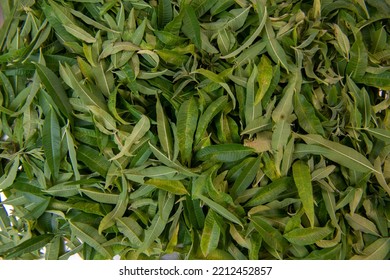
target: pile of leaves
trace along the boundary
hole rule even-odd
[[[1,2],[2,10],[0,37],[0,160],[0,189],[3,199],[0,205],[0,257],[7,259],[67,259],[77,253],[84,259],[110,259],[117,254],[122,259],[387,259],[390,255],[390,98],[390,0],[179,0],[175,1],[111,0],[6,0]]]

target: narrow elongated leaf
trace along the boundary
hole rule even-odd
[[[126,139],[124,144],[120,151],[117,155],[110,159],[111,161],[116,160],[122,157],[127,154],[132,146],[138,141],[149,131],[150,127],[150,122],[148,118],[144,115],[143,114],[141,118],[134,127],[132,132],[131,133]]]
[[[367,86],[375,87],[379,89],[388,90],[390,90],[390,71],[387,71],[383,72],[379,73],[381,74],[366,73],[362,78],[357,80],[358,83],[361,83]]]
[[[27,240],[8,251],[7,258],[8,259],[13,259],[18,257],[26,253],[34,252],[39,250],[47,244],[53,239],[54,235],[52,234],[43,234],[38,236],[32,237],[33,238]]]
[[[114,204],[115,205],[118,203],[119,199],[119,194],[110,193],[98,191],[97,189],[91,188],[83,188],[82,187],[81,192],[91,199],[100,203]]]
[[[305,228],[301,228],[295,229],[283,235],[288,241],[294,244],[299,245],[307,245],[314,244],[314,243],[323,239],[329,235],[333,232],[332,228],[328,226],[320,228],[319,227]]]
[[[217,223],[214,218],[214,214],[212,210],[209,210],[205,220],[203,229],[200,242],[200,247],[204,256],[207,257],[209,253],[213,251],[217,248],[220,237],[221,230],[220,229]]]
[[[352,74],[352,78],[357,79],[361,79],[364,75],[365,74],[368,62],[368,53],[364,44],[363,39],[361,33],[357,33],[356,37],[356,41],[353,44],[350,50],[350,59],[347,66],[346,70],[348,74]]]
[[[258,13],[259,15],[259,24],[257,28],[251,36],[238,48],[232,52],[226,55],[220,57],[223,59],[227,59],[233,57],[235,57],[252,44],[261,33],[268,17],[267,8],[266,6],[260,5],[262,6],[258,7],[259,11],[262,11]]]
[[[238,217],[231,212],[229,211],[221,205],[206,197],[200,194],[196,195],[206,204],[217,213],[228,220],[241,226],[242,227],[243,226],[242,223]]]
[[[84,85],[79,81],[78,81],[71,68],[67,65],[62,69],[64,69],[63,73],[66,73],[70,84],[73,89],[83,102],[86,105],[93,105],[101,108],[102,109],[107,111],[107,106],[103,96],[100,92],[92,92]],[[63,78],[65,81],[64,77]]]
[[[327,140],[319,135],[309,134],[307,135],[299,135],[306,143],[311,144],[315,144],[320,145],[332,151],[332,153],[328,153],[327,154],[325,150],[323,155],[335,161],[338,163],[346,166],[352,169],[363,172],[377,172],[367,158],[353,149],[336,142]]]
[[[177,117],[177,123],[179,146],[182,162],[184,164],[190,165],[191,160],[192,156],[192,152],[193,138],[196,130],[198,119],[198,109],[196,99],[192,98],[184,102],[180,107]]]
[[[64,115],[67,119],[71,118],[72,109],[67,96],[63,88],[60,80],[50,69],[45,66],[41,64],[37,63],[36,65],[38,76],[39,74],[40,79],[44,85],[51,98],[52,98],[56,105]]]
[[[194,144],[197,145],[205,133],[209,124],[214,117],[221,111],[222,111],[227,104],[228,100],[227,96],[221,96],[210,104],[206,109],[202,115],[200,117],[198,122],[198,126],[196,130]]]
[[[270,20],[266,21],[265,26],[266,46],[269,54],[274,61],[275,63],[279,64],[288,72],[289,72],[291,67],[288,63],[287,58],[287,56],[284,50],[276,38]]]
[[[59,148],[61,144],[61,135],[59,123],[54,109],[51,109],[49,114],[46,118],[44,122],[43,129],[42,142],[46,158],[51,172],[54,178],[57,178],[59,173],[61,158],[61,152]]]
[[[190,170],[183,166],[179,163],[171,160],[164,154],[153,145],[153,144],[149,142],[149,145],[152,151],[156,158],[162,162],[164,164],[175,169],[182,174],[192,177],[197,175]]]
[[[93,248],[98,252],[107,258],[112,259],[113,255],[113,253],[110,248],[107,248],[102,245],[103,243],[107,242],[106,238],[98,233],[98,230],[91,226],[87,224],[79,222],[71,221],[69,223],[73,234],[74,234],[84,242],[86,243]]]
[[[254,151],[252,148],[246,147],[240,144],[222,144],[216,145],[206,147],[200,150],[196,155],[196,159],[203,161],[210,160],[214,160],[222,162],[231,162],[241,160],[246,157],[252,154]]]
[[[314,109],[311,105],[306,99],[305,96],[298,92],[295,92],[294,97],[294,111],[297,115],[300,126],[308,133],[324,135],[324,130],[319,119],[316,115]]]
[[[255,228],[259,233],[264,241],[266,243],[272,248],[276,250],[281,252],[285,250],[288,244],[286,240],[278,230],[273,227],[262,218],[263,217],[257,216],[253,216],[255,217],[251,217],[251,221],[253,224]]]
[[[314,225],[314,220],[315,216],[314,209],[314,204],[313,191],[312,187],[311,180],[310,170],[307,164],[302,161],[296,161],[292,166],[294,182],[298,190],[298,193],[303,205],[303,207],[313,229]]]
[[[351,260],[382,260],[386,259],[386,256],[388,256],[390,251],[390,238],[380,238],[365,248],[361,254],[360,255],[356,255],[351,258]]]
[[[140,239],[140,235],[142,234],[143,230],[141,226],[133,219],[130,217],[124,217],[120,218],[116,218],[116,225],[118,226],[118,230],[122,233],[124,234],[124,236],[128,238],[131,243],[132,244],[137,248],[141,246],[142,242]]]
[[[202,44],[201,40],[200,31],[200,26],[194,10],[192,6],[187,5],[184,9],[183,25],[182,28],[183,32],[195,45],[198,49],[201,49],[201,44]]]
[[[115,224],[115,220],[118,218],[121,218],[127,209],[128,203],[128,191],[127,186],[126,184],[122,186],[122,190],[121,193],[118,198],[118,201],[114,209],[105,216],[101,221],[99,225],[98,230],[99,234],[101,234],[103,230],[104,230],[110,227]]]
[[[83,162],[87,166],[92,170],[98,172],[101,176],[106,176],[108,170],[110,165],[109,161],[102,155],[96,150],[86,145],[79,145],[79,146],[77,150],[77,158]]]
[[[390,131],[385,129],[377,128],[366,128],[365,130],[367,131],[373,136],[379,139],[380,140],[384,141],[386,143],[390,143]]]
[[[261,157],[259,155],[259,157],[252,159],[252,161],[248,163],[248,164],[242,171],[233,185],[231,191],[233,197],[236,197],[240,195],[246,189],[247,189],[255,178],[259,170],[261,161]]]
[[[274,200],[283,192],[294,188],[294,180],[290,177],[283,177],[279,179],[278,179],[267,185],[262,187],[256,194],[256,195],[249,200],[245,206],[250,207],[261,205]]]
[[[354,215],[346,214],[345,217],[348,222],[348,223],[353,229],[366,233],[378,236],[380,236],[380,235],[374,223],[360,215],[355,213]]]
[[[3,190],[11,186],[14,182],[16,178],[17,174],[20,164],[20,157],[18,156],[16,156],[13,160],[12,164],[9,169],[8,172],[3,175],[0,179],[0,190]]]
[[[158,135],[163,151],[167,154],[170,159],[173,157],[173,139],[171,130],[168,119],[161,104],[159,99],[158,98],[156,103],[157,123],[157,129]]]
[[[138,249],[137,252],[138,254],[145,251],[160,235],[163,231],[167,222],[174,203],[174,196],[170,194],[168,194],[159,212],[163,214],[163,215],[159,214],[154,216],[153,220],[152,220],[151,224],[145,232],[145,236],[143,241],[141,245]]]
[[[168,180],[162,179],[150,179],[146,181],[145,182],[146,185],[150,185],[155,187],[177,195],[183,195],[188,194],[188,192],[183,184],[179,181]]]
[[[71,23],[66,23],[68,24],[64,24],[63,26],[67,32],[68,32],[75,37],[80,39],[86,42],[87,43],[92,43],[96,42],[96,39],[93,37],[87,32],[81,28],[76,25]]]

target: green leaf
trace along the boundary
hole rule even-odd
[[[96,42],[96,39],[93,37],[87,32],[81,28],[76,25],[71,23],[66,23],[68,24],[64,24],[63,26],[67,32],[68,32],[75,37],[84,41],[87,43],[92,43]]]
[[[211,210],[209,210],[205,220],[203,229],[200,242],[200,247],[203,254],[206,257],[213,251],[218,248],[218,244],[220,237],[221,231],[214,217],[215,213]]]
[[[42,139],[42,143],[46,159],[51,172],[53,177],[57,178],[59,174],[60,165],[61,161],[61,133],[59,123],[55,111],[52,109],[50,109],[50,113],[45,119],[43,126]]]
[[[168,158],[172,159],[173,155],[173,142],[172,133],[167,116],[166,116],[163,108],[161,104],[159,99],[157,98],[156,106],[157,122],[157,131],[161,146],[163,150],[168,156]]]
[[[182,164],[190,165],[192,157],[192,149],[195,131],[196,131],[198,120],[198,108],[196,100],[192,98],[183,103],[180,107],[177,116],[177,124],[178,134],[179,146],[181,157]]]
[[[299,124],[307,133],[317,134],[324,135],[324,130],[318,117],[317,117],[314,109],[305,97],[305,96],[298,92],[295,92],[294,97],[294,111],[298,118]]]
[[[51,98],[52,98],[56,105],[64,115],[68,119],[72,117],[72,109],[65,91],[62,86],[61,81],[51,70],[42,64],[36,63],[37,72],[41,81],[44,85]]]
[[[287,56],[284,50],[276,38],[270,20],[267,20],[265,24],[266,47],[269,54],[276,64],[280,64],[287,72],[289,72],[291,68],[287,60]]]
[[[332,228],[328,226],[324,227],[301,228],[295,229],[283,235],[287,240],[293,244],[304,246],[302,245],[310,245],[315,243],[323,239],[329,235],[333,232]]]
[[[296,187],[297,187],[299,196],[302,202],[303,208],[309,220],[310,224],[313,229],[315,217],[314,208],[313,187],[312,189],[310,170],[308,165],[302,161],[295,161],[292,166],[293,176]]]
[[[134,127],[132,131],[128,137],[126,139],[119,153],[115,156],[110,159],[111,161],[116,160],[128,154],[132,146],[138,141],[149,131],[150,127],[150,123],[149,118],[142,114],[141,118]]]
[[[158,238],[163,231],[168,221],[169,215],[173,207],[174,201],[174,195],[169,194],[164,191],[160,191],[159,196],[164,196],[164,201],[161,208],[159,210],[159,214],[154,216],[150,226],[145,230],[144,239],[141,245],[137,251],[137,255],[143,252],[151,246],[154,241]]]
[[[364,76],[356,81],[356,82],[361,83],[367,86],[374,87],[385,90],[390,90],[390,71],[386,71],[379,74],[368,73],[364,74]]]
[[[238,217],[226,209],[226,208],[210,199],[200,194],[199,194],[196,196],[200,199],[213,210],[220,215],[228,220],[241,226],[242,227],[243,227],[242,223]]]
[[[145,182],[146,185],[150,185],[156,187],[156,188],[164,190],[173,194],[179,195],[183,195],[188,194],[188,192],[183,184],[179,181],[168,180],[162,179],[150,179],[146,181]]]
[[[385,129],[377,128],[366,128],[364,129],[370,133],[370,134],[376,138],[385,142],[386,143],[390,143],[390,131]]]
[[[107,106],[103,96],[99,91],[92,93],[87,87],[77,80],[76,76],[73,73],[72,69],[67,65],[65,65],[65,66],[62,73],[66,73],[68,78],[69,78],[70,85],[86,106],[87,105],[93,105],[99,107],[104,110],[107,111]],[[65,80],[64,76],[63,75],[65,74],[61,74],[62,78]]]
[[[265,243],[272,248],[277,251],[282,252],[285,250],[288,245],[287,241],[286,240],[279,231],[270,225],[266,220],[259,216],[253,216],[252,218],[251,216],[251,221],[257,231],[261,236]]]
[[[259,17],[259,24],[255,31],[249,37],[242,45],[232,52],[226,55],[220,57],[220,58],[225,59],[235,57],[250,46],[252,45],[252,44],[261,33],[263,29],[266,22],[267,17],[268,19],[267,7],[262,5],[263,6],[258,7],[258,9],[263,9],[258,13]]]
[[[77,151],[77,158],[81,161],[88,167],[92,170],[98,172],[101,176],[106,176],[108,170],[110,165],[110,162],[102,155],[96,150],[86,145],[79,145]]]
[[[124,236],[128,238],[131,244],[132,244],[137,248],[141,246],[142,242],[140,239],[140,235],[142,234],[143,230],[142,228],[133,218],[129,217],[123,217],[121,218],[117,218],[116,220],[116,224],[118,228],[119,231],[124,234]]]
[[[201,161],[212,160],[223,162],[232,162],[241,160],[250,155],[255,151],[252,148],[246,147],[240,144],[221,144],[217,145],[214,145],[206,147],[202,149],[196,153],[196,159]]]
[[[313,153],[317,154],[321,154],[330,159],[342,165],[360,172],[377,172],[372,165],[368,159],[361,154],[355,150],[351,148],[336,142],[327,140],[319,135],[310,134],[306,135],[299,135],[306,143],[311,144],[317,144],[327,149],[318,149],[314,145],[313,149]],[[316,148],[318,152],[315,152]],[[312,147],[306,146],[308,148]]]
[[[188,5],[185,5],[182,9],[183,15],[184,13],[182,31],[195,45],[198,49],[201,49],[201,45],[200,26],[196,15],[194,10],[192,6]]]
[[[364,75],[365,74],[368,63],[368,53],[365,47],[361,33],[357,33],[356,37],[356,41],[353,44],[350,50],[350,59],[347,65],[346,71],[348,74],[352,74],[352,78],[357,79],[361,79]]]
[[[118,198],[118,201],[114,209],[105,216],[104,217],[101,221],[99,225],[98,230],[99,234],[102,234],[102,231],[114,225],[117,218],[121,218],[124,214],[127,209],[128,205],[128,191],[127,184],[123,184],[122,186],[122,190]]]
[[[385,260],[387,256],[388,257],[390,250],[390,238],[380,238],[375,241],[365,248],[361,254],[359,255],[355,255],[350,259],[353,260]]]
[[[101,203],[112,204],[116,205],[118,203],[119,199],[119,194],[104,192],[96,190],[98,189],[92,188],[87,188],[85,187],[79,190],[88,197],[97,202]]]
[[[113,253],[110,247],[108,248],[104,247],[103,244],[107,242],[106,238],[99,234],[97,229],[85,223],[73,221],[71,220],[69,223],[72,233],[77,236],[80,240],[84,242],[93,248],[98,252],[108,259],[112,259],[113,255]]]
[[[356,214],[346,214],[345,217],[349,225],[355,230],[370,234],[377,236],[381,236],[380,235],[374,223],[360,215],[355,213]]]
[[[47,244],[53,239],[54,235],[52,234],[43,234],[31,238],[19,244],[7,252],[6,258],[9,259],[14,259],[24,254],[40,250],[43,247]]]
[[[282,177],[265,186],[264,186],[249,200],[245,206],[247,207],[251,207],[264,204],[272,201],[277,199],[280,195],[282,193],[290,189],[291,189],[294,184],[293,178],[289,177]]]
[[[227,104],[228,100],[227,96],[221,96],[210,104],[206,109],[199,119],[198,124],[195,135],[194,142],[195,145],[198,144],[201,139],[204,135],[207,129],[207,128],[212,120],[218,113],[224,109]]]

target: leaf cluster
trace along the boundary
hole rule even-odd
[[[84,259],[111,259],[117,254],[123,259],[388,259],[390,250],[390,68],[389,1],[305,0],[200,0],[154,1],[132,0],[121,1],[85,0],[5,0],[0,3],[0,193],[0,257],[7,259],[67,259],[76,253]]]

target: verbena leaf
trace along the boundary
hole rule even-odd
[[[61,144],[61,135],[59,123],[54,109],[51,109],[49,115],[45,119],[43,129],[43,146],[46,158],[51,172],[54,178],[58,178],[60,166],[61,156],[61,152],[59,148]]]
[[[314,226],[314,222],[315,216],[314,209],[313,188],[312,188],[310,171],[309,166],[302,161],[296,161],[292,166],[293,176],[295,184],[298,190],[298,193],[303,205],[303,208],[310,222],[312,229]]]

